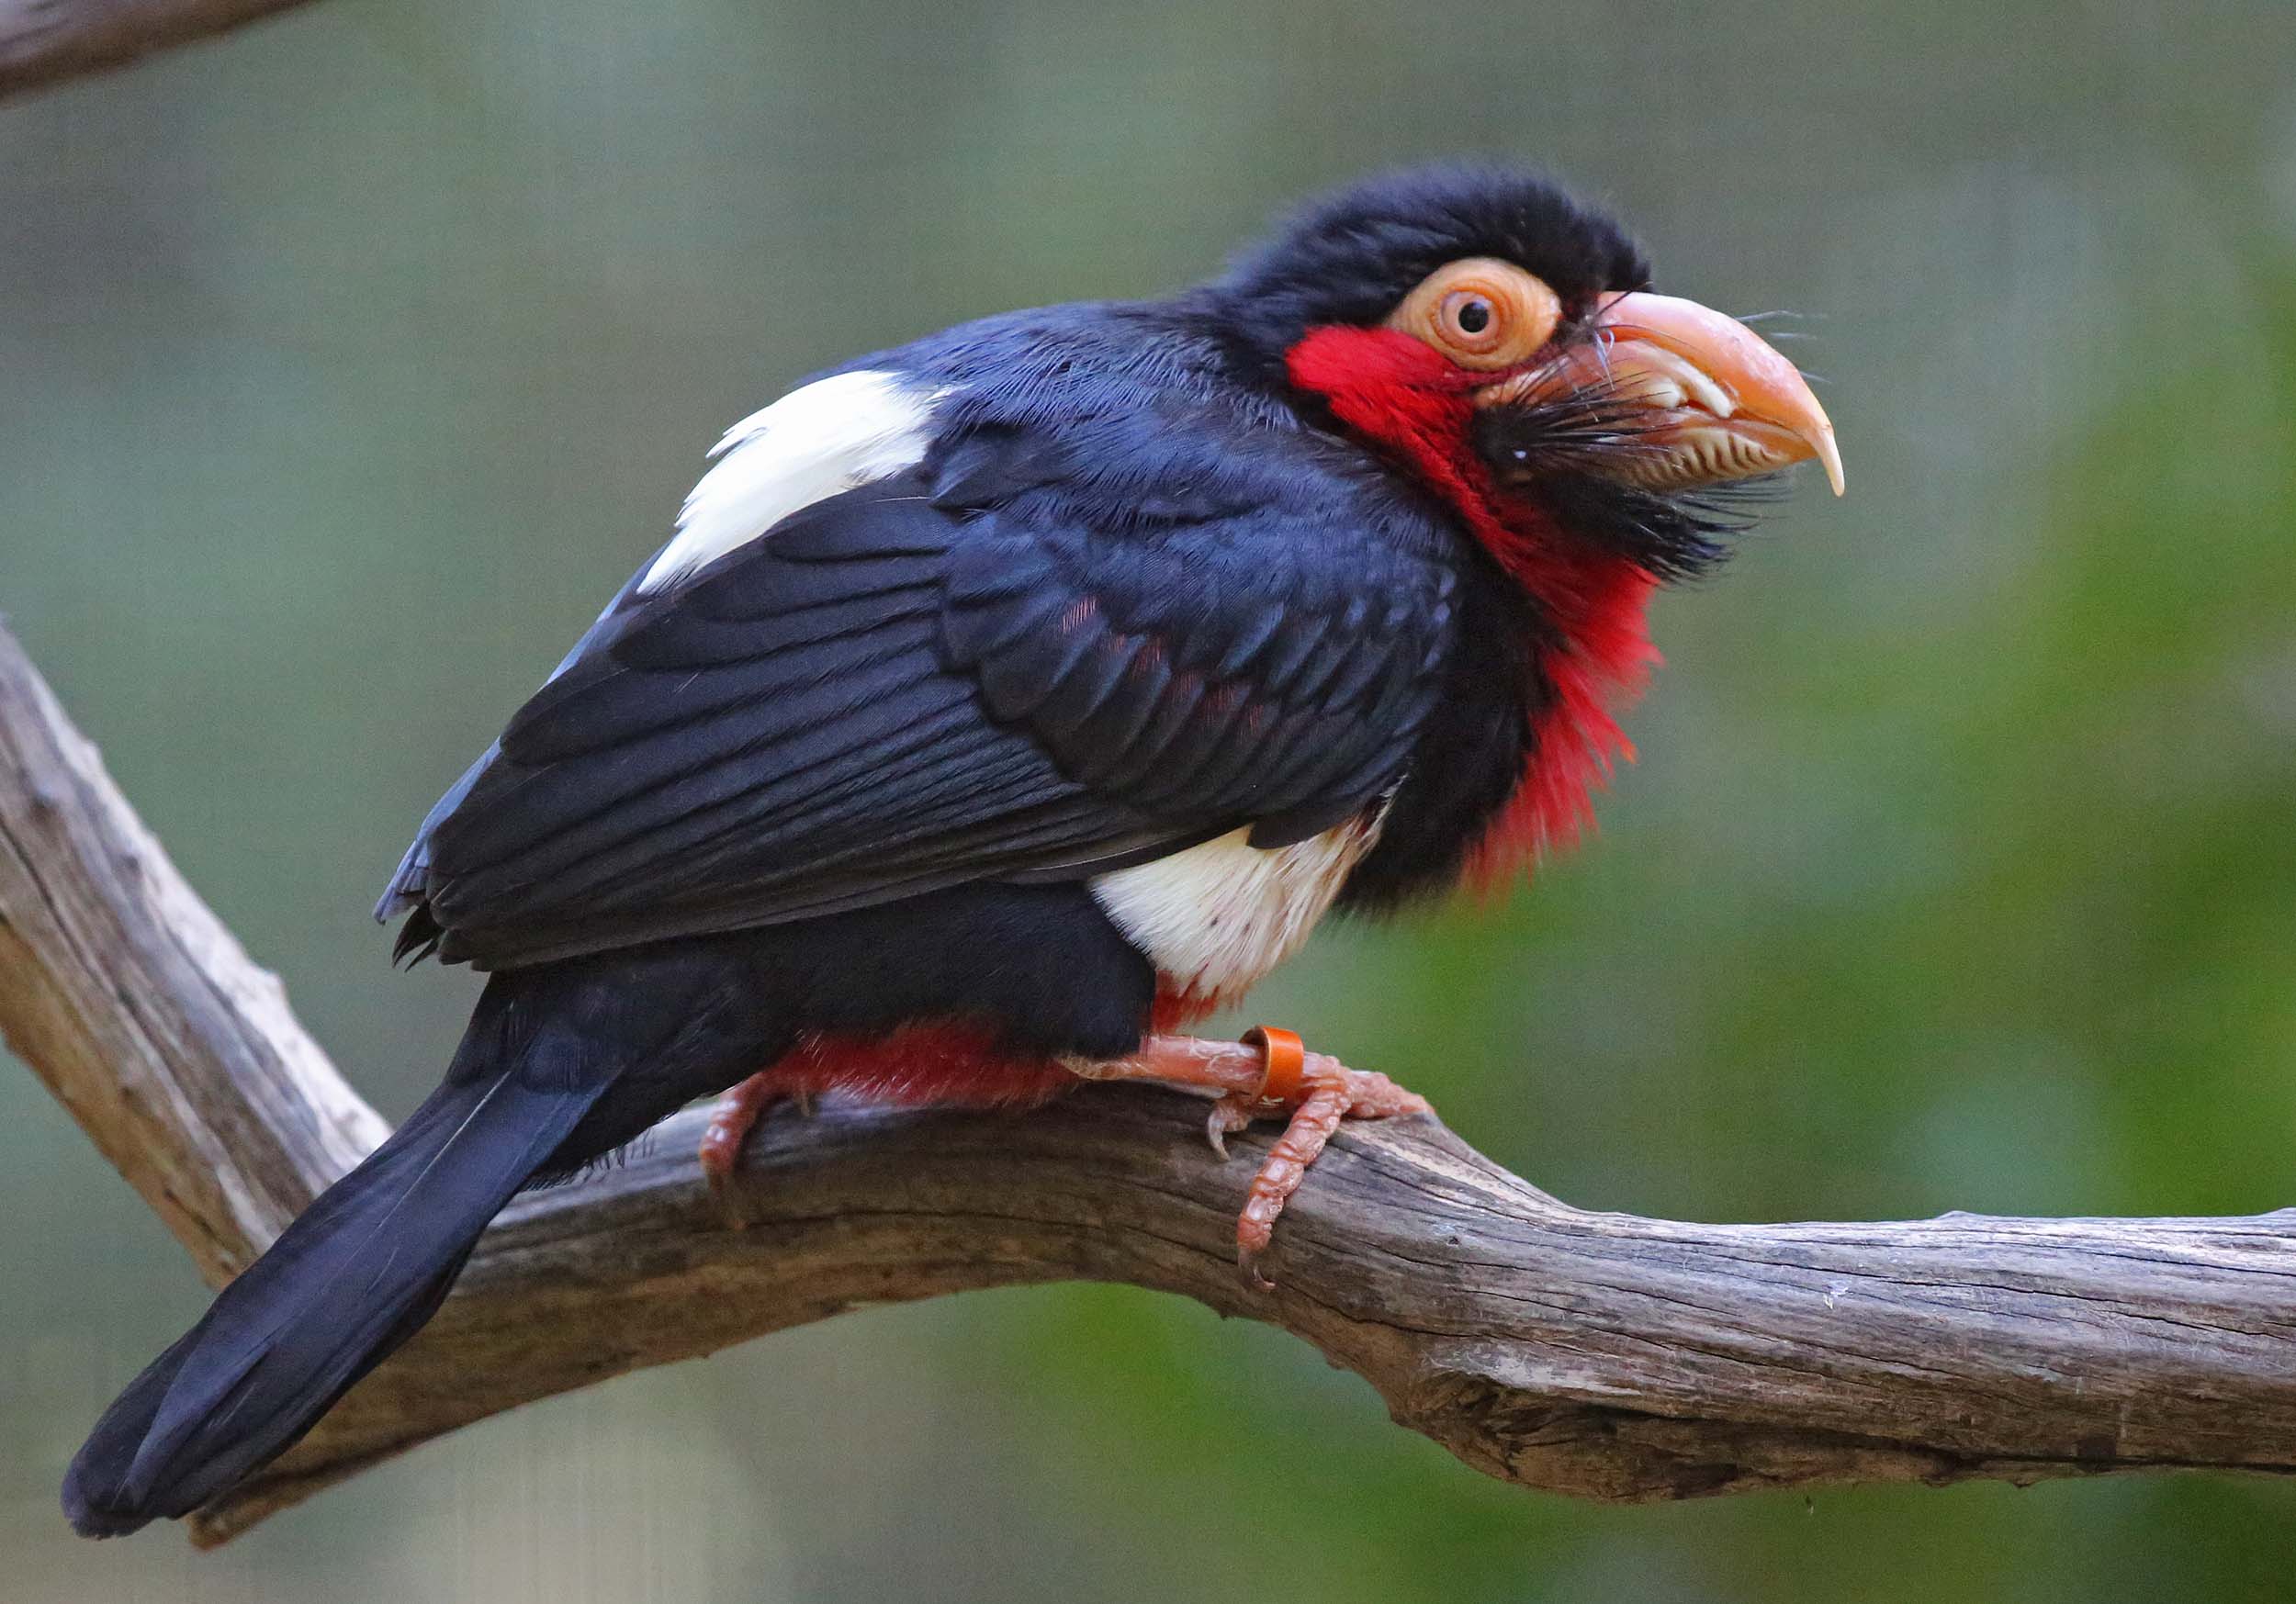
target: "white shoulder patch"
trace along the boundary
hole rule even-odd
[[[677,533],[639,582],[641,594],[658,590],[756,538],[805,506],[915,465],[929,444],[931,411],[939,394],[917,391],[895,373],[861,370],[833,376],[791,392],[729,429],[709,455],[717,460],[687,497],[677,521]]]

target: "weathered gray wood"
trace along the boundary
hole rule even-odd
[[[1844,1481],[2044,1477],[2157,1469],[2296,1471],[2296,1211],[2234,1220],[2011,1220],[1961,1216],[1888,1225],[1700,1226],[1573,1210],[1497,1168],[1426,1118],[1347,1127],[1288,1210],[1266,1263],[1277,1291],[1248,1294],[1232,1271],[1232,1220],[1265,1136],[1240,1138],[1224,1165],[1201,1142],[1199,1105],[1155,1091],[1097,1086],[1025,1117],[831,1108],[771,1119],[756,1136],[737,1196],[746,1229],[706,1191],[692,1156],[703,1116],[680,1116],[620,1167],[519,1202],[495,1225],[434,1324],[354,1392],[289,1456],[194,1520],[195,1540],[214,1543],[388,1455],[518,1404],[862,1306],[1021,1283],[1099,1278],[1170,1291],[1293,1331],[1374,1385],[1397,1419],[1501,1479],[1608,1500],[1647,1499]],[[380,1132],[261,976],[174,875],[15,647],[0,635],[0,1027],[210,1270],[226,1269]]]
[[[129,64],[145,55],[229,30],[298,4],[303,0],[0,0],[0,98]]]
[[[383,1139],[388,1126],[347,1086],[294,1018],[276,978],[258,967],[185,882],[106,774],[96,750],[72,725],[12,636],[0,629],[0,1031],[189,1251],[212,1285],[242,1269],[315,1195]]]
[[[754,1140],[737,1199],[749,1228],[734,1228],[693,1164],[702,1116],[681,1116],[623,1168],[522,1202],[498,1223],[440,1320],[273,1472],[202,1517],[200,1537],[212,1542],[372,1460],[522,1402],[859,1307],[974,1288],[1071,1279],[1117,1281],[1174,1292],[1292,1330],[1377,1386],[1395,1419],[1501,1479],[1604,1499],[1640,1500],[1829,1482],[2044,1477],[2169,1467],[2296,1470],[2296,1212],[2246,1220],[2015,1220],[1963,1217],[1887,1225],[1704,1226],[1576,1211],[1491,1164],[1431,1120],[1351,1126],[1322,1159],[1278,1227],[1269,1296],[1246,1293],[1234,1275],[1232,1220],[1263,1138],[1223,1166],[1197,1134],[1201,1105],[1168,1094],[1096,1087],[1028,1117],[838,1110],[771,1119]]]

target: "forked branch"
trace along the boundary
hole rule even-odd
[[[1607,1500],[1646,1499],[1834,1482],[2045,1477],[2170,1468],[2296,1472],[2296,1210],[2244,1219],[2027,1220],[1956,1216],[1908,1223],[1709,1227],[1574,1210],[1487,1161],[1431,1119],[1349,1127],[1286,1213],[1267,1264],[1278,1290],[1247,1294],[1232,1273],[1232,1223],[1253,1163],[1215,1160],[1181,1099],[1097,1086],[1029,1116],[889,1113],[840,1105],[761,1127],[738,1183],[749,1228],[734,1228],[692,1161],[701,1116],[673,1119],[625,1165],[520,1201],[488,1232],[460,1285],[427,1330],[347,1396],[292,1453],[195,1520],[195,1540],[214,1543],[383,1458],[518,1404],[861,1307],[981,1287],[1091,1278],[1169,1291],[1289,1330],[1371,1382],[1397,1420],[1503,1480]],[[175,875],[12,641],[0,633],[0,1028],[217,1282],[225,1278],[384,1128],[295,1022],[279,993]]]

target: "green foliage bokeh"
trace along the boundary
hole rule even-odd
[[[815,365],[1009,304],[1160,291],[1207,271],[1276,205],[1374,164],[1468,149],[1545,162],[1615,204],[1656,246],[1665,287],[1740,312],[1782,306],[1842,431],[1852,493],[1834,505],[1807,483],[1719,579],[1660,605],[1661,672],[1593,838],[1525,891],[1389,927],[1332,930],[1252,1008],[1424,1091],[1479,1147],[1579,1204],[1701,1218],[2262,1211],[2296,1192],[2296,97],[2285,6],[1938,6],[1238,4],[1092,12],[1019,0],[774,6],[324,3],[219,43],[0,110],[0,604],[163,839],[371,1097],[401,1114],[443,1064],[472,989],[466,975],[392,975],[364,909],[413,822],[661,532],[715,432]],[[7,1072],[0,1104],[0,1600],[1067,1598],[1660,1601],[2248,1600],[2290,1598],[2296,1498],[2278,1485],[2212,1479],[1851,1490],[1613,1510],[1501,1488],[1387,1423],[1369,1390],[1277,1334],[1124,1288],[1063,1287],[863,1314],[490,1422],[198,1559],[164,1536],[95,1549],[70,1539],[51,1504],[61,1465],[101,1402],[201,1307],[190,1269],[27,1075]]]

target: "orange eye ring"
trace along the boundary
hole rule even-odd
[[[1424,342],[1464,368],[1489,371],[1513,366],[1529,359],[1549,340],[1561,319],[1560,299],[1542,280],[1510,263],[1493,258],[1469,258],[1446,264],[1420,283],[1388,318],[1386,325]]]

